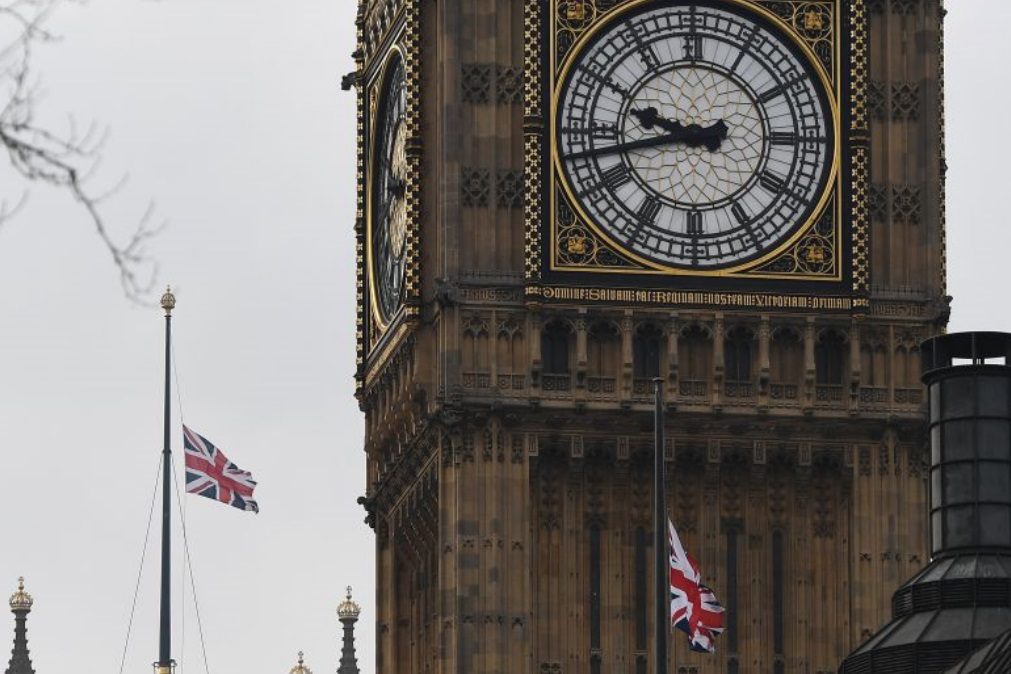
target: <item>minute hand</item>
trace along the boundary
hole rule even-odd
[[[601,147],[567,155],[567,159],[572,160],[620,152],[687,141],[689,135],[685,129],[665,134],[605,147]]]
[[[662,145],[682,142],[687,144],[691,147],[705,146],[711,151],[715,152],[726,137],[728,129],[722,120],[707,128],[701,128],[695,125],[684,127],[678,122],[670,122],[665,120],[669,133],[661,135],[606,147],[596,148],[568,155],[568,159],[577,159]]]

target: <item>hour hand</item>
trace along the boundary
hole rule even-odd
[[[632,109],[629,113],[638,120],[642,127],[648,130],[658,127],[666,131],[691,148],[704,147],[712,152],[717,152],[728,135],[729,129],[722,119],[706,128],[696,124],[686,126],[675,120],[669,120],[661,116],[655,107],[648,107],[641,110]]]
[[[403,179],[393,178],[387,183],[387,191],[396,199],[402,198],[406,190],[406,184]]]
[[[654,107],[648,107],[641,110],[631,109],[630,114],[638,119],[641,126],[647,130],[651,129],[655,126],[671,133],[677,133],[684,130],[684,126],[679,122],[667,119],[659,115],[658,110]]]

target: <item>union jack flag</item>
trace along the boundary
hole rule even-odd
[[[671,624],[688,634],[690,650],[711,653],[715,652],[714,638],[724,631],[724,610],[711,589],[701,584],[698,566],[694,559],[686,553],[672,522],[668,519],[669,532],[670,587],[671,601]]]
[[[205,438],[183,425],[186,474],[186,491],[222,502],[242,510],[259,512],[258,504],[252,497],[256,482],[252,480],[251,473],[244,471],[227,459],[221,451]]]

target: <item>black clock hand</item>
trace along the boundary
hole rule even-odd
[[[630,114],[637,118],[644,129],[651,129],[656,126],[671,133],[686,132],[686,138],[685,143],[690,147],[705,147],[712,152],[716,152],[727,137],[729,130],[723,119],[708,127],[692,124],[686,127],[677,121],[669,120],[659,115],[656,107],[648,107],[642,110],[631,110]]]
[[[387,192],[393,195],[393,197],[398,199],[402,197],[406,190],[406,182],[402,179],[393,178],[387,185]]]
[[[712,152],[717,151],[728,134],[728,128],[723,120],[705,128],[694,124],[686,127],[675,121],[664,120],[670,130],[669,133],[605,147],[596,148],[568,155],[567,159],[572,160],[626,151],[682,142],[691,147],[705,147]]]
[[[682,142],[685,140],[686,131],[680,131],[627,142],[605,147],[595,148],[576,153],[570,154],[565,158],[572,160],[645,148]]]

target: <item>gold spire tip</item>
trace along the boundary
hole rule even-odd
[[[11,611],[15,612],[22,611],[27,612],[31,610],[33,603],[33,598],[25,590],[24,577],[19,577],[18,582],[18,590],[10,597],[9,604]]]
[[[304,653],[301,651],[299,651],[298,656],[298,662],[296,666],[291,669],[290,674],[312,674],[312,672],[304,663]]]
[[[166,292],[161,296],[161,306],[164,310],[166,316],[171,316],[172,311],[176,305],[176,299],[174,294],[172,293],[171,286],[167,286]]]
[[[337,611],[339,620],[356,620],[360,617],[361,610],[360,606],[352,600],[352,590],[351,586],[347,586],[346,591],[346,597],[344,601],[339,604]]]

